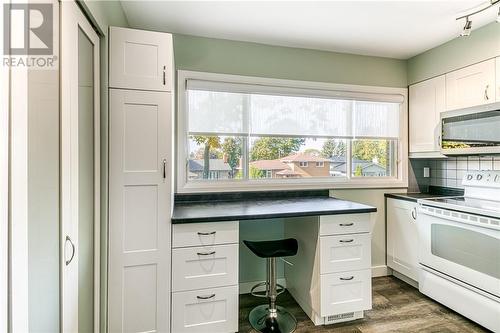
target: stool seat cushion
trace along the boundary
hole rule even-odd
[[[252,241],[244,240],[245,245],[256,255],[262,258],[281,257],[293,256],[297,254],[298,248],[298,244],[297,240],[292,238],[275,240],[265,241]]]

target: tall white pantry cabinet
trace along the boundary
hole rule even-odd
[[[171,34],[110,27],[109,108],[110,112],[109,129],[109,259],[108,286],[108,332],[170,332],[171,254],[171,213],[173,202],[173,90],[173,47]]]

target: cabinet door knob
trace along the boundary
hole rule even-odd
[[[486,85],[484,92],[484,96],[485,100],[487,100],[488,102],[489,98],[488,92],[489,88],[489,85],[490,84]]]
[[[163,66],[163,85],[166,85],[166,66]]]
[[[209,252],[197,252],[197,255],[202,256],[214,255],[217,252],[215,251],[211,251]]]
[[[352,223],[340,223],[339,225],[343,227],[352,226],[353,226],[354,223],[350,222]]]
[[[411,212],[411,215],[414,220],[416,220],[417,216],[417,209],[418,208],[414,207]]]
[[[74,257],[75,253],[75,246],[70,237],[67,235],[65,240],[67,244],[69,242],[72,248],[72,250],[71,257],[69,259],[65,260],[65,265],[68,266],[72,261]]]

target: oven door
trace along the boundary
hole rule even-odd
[[[500,298],[500,230],[491,229],[459,222],[458,218],[454,219],[453,215],[464,217],[470,214],[451,212],[446,210],[420,206],[417,224],[420,239],[419,260],[420,264],[496,296]]]
[[[497,128],[500,128],[500,103],[460,110],[448,111],[441,114],[441,135],[440,140],[441,152],[446,155],[461,154],[487,154],[500,152],[500,133]]]

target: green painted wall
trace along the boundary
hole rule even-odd
[[[100,61],[101,119],[101,206],[101,263],[100,267],[101,271],[101,323],[100,332],[106,332],[107,310],[106,312],[107,296],[107,275],[108,221],[108,138],[109,121],[108,104],[108,26],[114,26],[129,27],[128,23],[119,1],[92,1],[86,0],[82,2],[84,9],[104,35],[100,39],[100,50],[101,52]]]
[[[254,43],[181,35],[174,35],[174,46],[176,69],[213,72],[274,78],[349,84],[407,87],[407,74],[406,61],[386,58],[355,55],[314,50],[275,46]]]
[[[500,24],[494,22],[474,31],[469,37],[463,38],[456,38],[448,42],[409,59],[408,62],[408,84],[412,84],[421,81],[455,70],[500,55]]]

